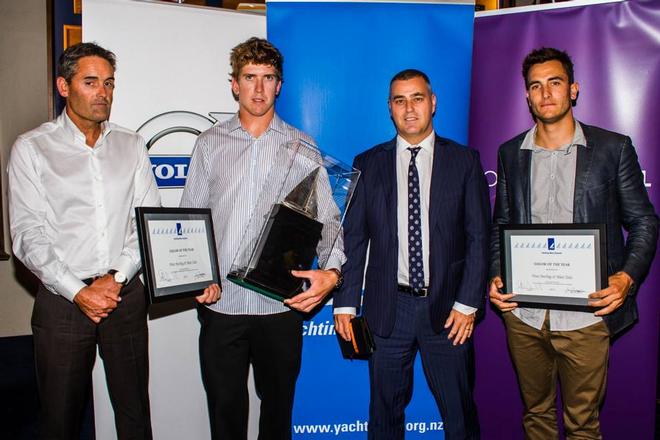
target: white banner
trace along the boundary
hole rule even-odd
[[[170,3],[121,0],[84,0],[83,35],[85,41],[95,41],[117,54],[116,88],[111,121],[140,132],[152,145],[150,152],[165,205],[177,205],[187,168],[187,157],[191,152],[197,133],[213,125],[209,112],[232,113],[238,109],[229,88],[229,53],[232,47],[252,36],[265,36],[265,16]],[[165,310],[167,306],[158,309],[160,316],[151,315],[149,321],[150,343],[150,388],[153,437],[158,440],[209,439],[210,435],[206,398],[201,379],[198,350],[199,327],[195,309]],[[94,373],[94,396],[96,435],[97,440],[116,440],[113,412],[109,401],[102,364],[99,357]],[[257,415],[253,410],[250,420],[250,438],[256,437]]]

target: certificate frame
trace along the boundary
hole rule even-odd
[[[151,304],[200,295],[209,284],[214,283],[220,284],[219,269],[212,218],[210,209],[196,208],[177,208],[135,207],[136,221],[145,286],[149,294]],[[159,283],[157,276],[157,269],[164,266],[166,258],[172,258],[171,253],[176,253],[178,249],[173,249],[165,255],[155,252],[156,248],[162,249],[163,246],[189,244],[184,241],[178,243],[173,240],[186,240],[186,229],[180,226],[187,224],[195,223],[196,244],[194,248],[186,248],[183,254],[177,256],[179,260],[185,260],[186,251],[192,251],[190,258],[200,257],[204,264],[204,277],[199,281],[194,280],[199,274],[185,274],[189,279],[182,281],[170,281]],[[170,225],[173,221],[176,229],[170,234],[164,234],[162,239],[160,233],[154,233],[154,227],[161,224]],[[169,240],[161,243],[155,240]],[[166,229],[171,232],[171,227]],[[183,261],[182,264],[189,264]]]
[[[517,251],[512,248],[512,239],[523,237],[546,238],[547,248],[542,253],[552,255],[557,254],[561,255],[562,249],[556,248],[555,241],[556,237],[568,236],[590,238],[593,243],[592,253],[587,264],[593,264],[594,285],[594,291],[600,290],[607,285],[607,258],[606,225],[598,223],[576,223],[564,224],[511,224],[499,226],[500,240],[500,252],[501,274],[504,285],[504,292],[516,294],[510,301],[527,307],[587,311],[594,311],[594,307],[589,306],[587,295],[593,292],[587,292],[583,295],[567,295],[522,294],[515,292],[514,281],[516,268],[512,265],[513,253]]]

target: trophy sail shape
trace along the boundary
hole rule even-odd
[[[320,167],[318,167],[306,177],[288,194],[283,203],[290,208],[295,210],[310,218],[317,218],[317,203],[316,190],[319,177]]]
[[[318,167],[291,190],[282,203],[277,203],[273,205],[259,237],[246,272],[240,284],[276,299],[282,300],[294,296],[302,291],[304,281],[291,275],[290,270],[307,270],[311,268],[316,256],[316,248],[321,237],[323,224],[316,220],[318,207],[316,189],[320,168]]]

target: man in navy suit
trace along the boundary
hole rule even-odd
[[[486,284],[490,209],[487,186],[477,152],[435,134],[432,123],[436,102],[428,77],[421,71],[410,69],[396,74],[390,83],[389,110],[397,130],[397,137],[357,156],[353,166],[362,172],[345,220],[345,249],[348,260],[343,267],[344,284],[334,297],[335,327],[340,336],[350,341],[349,322],[359,308],[365,268],[367,264],[362,312],[374,333],[376,350],[369,360],[370,382],[369,439],[404,439],[404,411],[412,396],[413,366],[417,351],[421,353],[426,378],[443,418],[446,439],[479,439],[479,425],[472,392],[474,367],[472,337],[476,312],[484,307]]]

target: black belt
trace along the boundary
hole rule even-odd
[[[415,297],[426,297],[428,296],[430,292],[428,287],[424,287],[420,289],[417,289],[410,286],[398,284],[398,291]]]

